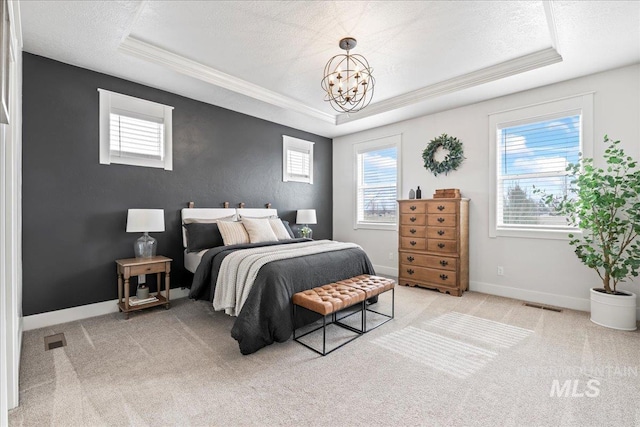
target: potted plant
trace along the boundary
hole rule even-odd
[[[637,169],[637,161],[626,155],[619,145],[620,141],[612,141],[605,135],[604,142],[609,144],[603,155],[607,165],[602,168],[594,166],[593,159],[583,158],[579,164],[569,164],[566,170],[573,176],[572,184],[567,194],[563,196],[543,195],[543,201],[549,206],[553,206],[557,214],[566,216],[568,223],[581,229],[583,234],[569,234],[570,242],[580,260],[587,266],[596,271],[602,282],[602,287],[591,288],[591,320],[600,325],[623,330],[636,330],[636,297],[634,293],[617,289],[617,285],[629,278],[638,276],[640,265],[640,246],[636,239],[640,232],[640,173]]]

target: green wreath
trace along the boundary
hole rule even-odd
[[[436,176],[441,173],[447,174],[449,171],[456,170],[464,160],[462,143],[455,137],[448,136],[447,134],[442,134],[442,135],[432,140],[423,152],[422,156],[424,161],[425,168],[430,171]],[[434,159],[434,154],[441,148],[448,151],[449,153],[443,161],[439,162]]]

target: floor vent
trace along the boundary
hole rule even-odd
[[[562,312],[563,310],[559,308],[545,305],[536,303],[525,302],[523,305],[529,307],[535,308],[552,311],[555,312]]]
[[[52,335],[44,337],[45,351],[51,350],[56,348],[63,347],[67,345],[65,337],[63,333]]]

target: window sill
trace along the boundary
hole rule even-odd
[[[492,230],[490,234],[491,238],[505,237],[520,238],[528,238],[554,240],[570,240],[568,235],[571,234],[578,236],[582,234],[582,230],[548,230],[526,229],[499,229]]]
[[[354,225],[354,229],[358,230],[358,229],[381,230],[392,231],[396,231],[399,229],[398,228],[397,224],[391,224],[371,223],[358,223]]]

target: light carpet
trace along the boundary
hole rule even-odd
[[[323,358],[292,340],[269,346],[250,356],[242,356],[230,334],[233,318],[212,310],[211,304],[183,299],[174,301],[170,310],[152,309],[133,314],[128,321],[120,314],[111,314],[24,333],[20,380],[20,406],[10,412],[10,426],[108,426],[303,425],[392,426],[399,425],[462,426],[625,426],[640,425],[640,333],[609,330],[589,322],[588,313],[566,310],[561,313],[527,307],[519,301],[472,292],[458,298],[419,288],[397,287],[396,292],[396,318]],[[63,331],[68,346],[45,352],[43,337]],[[344,339],[350,333],[334,326],[329,333]],[[390,292],[377,304],[382,311],[389,308]]]

